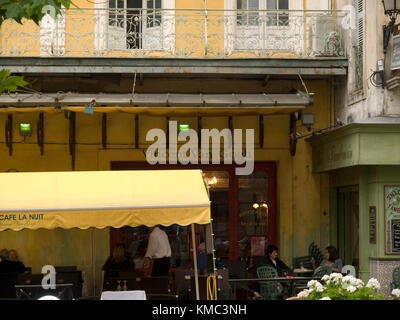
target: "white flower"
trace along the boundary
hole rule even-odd
[[[343,275],[339,273],[333,273],[328,277],[330,277],[330,281],[337,285],[339,285],[341,282],[343,278]]]
[[[394,297],[399,298],[400,298],[400,289],[393,289],[392,294]]]
[[[317,285],[315,290],[318,292],[322,292],[326,289],[325,288],[323,285],[319,284],[320,285]]]
[[[357,288],[351,285],[347,287],[346,290],[351,293],[355,292],[357,289]]]
[[[300,299],[304,299],[308,297],[310,293],[310,291],[306,289],[307,290],[304,290],[299,293],[298,293],[297,297]]]
[[[325,297],[320,299],[318,300],[331,300],[331,298],[327,297]]]
[[[353,284],[353,286],[354,286],[358,289],[362,288],[365,285],[363,281],[359,279],[356,279]]]
[[[352,285],[356,283],[355,282],[358,280],[356,278],[351,275],[348,275],[344,277],[343,276],[342,283],[347,283]]]
[[[380,289],[380,284],[378,280],[374,278],[371,278],[368,282],[366,286],[366,287],[371,289],[378,290]]]
[[[309,289],[309,292],[311,292],[315,290],[317,292],[323,292],[325,289],[325,287],[319,282],[315,280],[310,280],[307,285]]]
[[[321,280],[322,281],[328,284],[330,283],[330,276],[328,275],[324,275]]]
[[[319,282],[315,280],[310,280],[312,281],[309,281],[307,285],[309,289],[310,288],[315,288],[319,283]]]

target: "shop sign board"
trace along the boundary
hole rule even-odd
[[[385,206],[385,250],[386,254],[400,254],[400,186],[384,186]]]

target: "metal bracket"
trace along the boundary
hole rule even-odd
[[[383,44],[384,54],[386,54],[390,39],[390,37],[394,30],[395,24],[397,18],[397,14],[396,16],[391,16],[391,19],[388,25],[384,25],[383,28]]]
[[[264,145],[264,116],[260,115],[262,116],[259,116],[259,143],[260,149],[263,149]]]
[[[107,147],[107,114],[105,113],[103,113],[102,118],[102,143],[103,149],[106,149]]]
[[[73,172],[75,169],[75,164],[76,144],[76,114],[75,112],[71,112],[69,119],[69,149],[71,157],[72,157],[71,161],[71,165]]]
[[[202,117],[198,117],[197,119],[198,125],[198,147],[200,151],[201,148],[202,141],[201,138],[202,122]]]
[[[169,124],[170,118],[168,115],[166,118],[166,139],[167,149],[168,151],[170,147],[169,142]]]
[[[139,147],[139,115],[136,114],[135,117],[135,148],[138,149]]]
[[[291,157],[296,155],[297,139],[297,133],[296,126],[297,120],[299,120],[297,115],[295,114],[297,113],[291,113],[290,116],[290,137],[289,144]]]
[[[43,156],[44,152],[44,114],[43,112],[39,114],[39,117],[37,125],[37,142],[40,149],[41,156]]]
[[[8,119],[6,120],[5,131],[6,145],[9,149],[9,155],[12,156],[12,150],[13,152],[12,145],[13,140],[12,129],[12,114],[8,114]]]

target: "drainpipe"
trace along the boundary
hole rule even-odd
[[[208,38],[207,21],[207,14],[208,16],[207,7],[207,0],[204,0],[205,16],[204,25],[205,23],[204,27],[205,37],[205,56],[207,56],[207,55],[208,47],[207,49],[208,43]]]

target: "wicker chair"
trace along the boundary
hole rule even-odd
[[[332,272],[332,266],[319,266],[314,272],[313,277],[316,278],[321,278],[325,275],[330,275]]]
[[[260,293],[263,298],[267,300],[278,300],[282,294],[279,292],[277,283],[275,282],[265,282],[261,281],[260,284]],[[262,266],[257,268],[257,274],[258,278],[267,279],[274,278],[278,277],[277,271],[272,267],[268,266]]]

